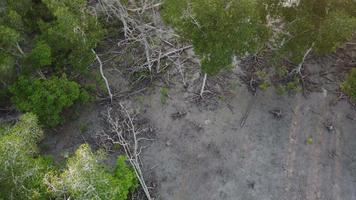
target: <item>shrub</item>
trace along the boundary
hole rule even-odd
[[[353,68],[350,73],[347,77],[346,80],[341,86],[342,91],[349,95],[351,99],[356,100],[356,68]]]
[[[4,129],[0,135],[0,198],[12,200],[19,199],[45,199],[48,195],[46,188],[42,181],[46,172],[48,171],[50,165],[50,161],[42,157],[37,157],[38,152],[37,143],[43,138],[43,133],[40,127],[39,128],[37,117],[33,114],[28,113],[22,116],[19,122],[12,127]]]
[[[46,175],[46,181],[53,195],[58,198],[63,198],[65,196],[80,200],[95,199],[126,200],[130,190],[134,188],[136,184],[136,180],[134,172],[126,166],[124,157],[118,157],[117,165],[114,176],[100,164],[103,157],[100,153],[93,153],[87,143],[80,146],[72,157],[68,159],[66,169],[61,173],[51,172]]]
[[[32,112],[38,115],[40,121],[45,125],[49,127],[52,127],[59,124],[59,123],[63,122],[63,117],[62,119],[61,114],[62,110],[71,106],[76,102],[81,102],[85,101],[88,97],[85,91],[81,91],[80,86],[76,82],[70,81],[64,76],[60,78],[56,77],[52,77],[48,79],[29,79],[24,77],[20,77],[18,81],[10,88],[10,91],[13,95],[11,99],[17,108],[23,112]]]

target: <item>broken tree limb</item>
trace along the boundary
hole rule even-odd
[[[207,77],[207,73],[204,74],[204,75],[202,87],[200,93],[201,98],[203,98],[203,95],[205,88]]]
[[[20,46],[18,42],[16,42],[16,46],[17,48],[21,54],[22,55],[24,56],[25,54],[21,47]]]
[[[164,3],[162,2],[160,2],[146,7],[138,8],[127,8],[128,11],[134,12],[143,11],[149,9],[151,9],[159,7]]]
[[[163,59],[171,55],[188,49],[192,48],[192,45],[190,45],[177,49],[175,49],[164,54],[160,55],[158,56],[160,57],[150,60],[147,59],[147,62],[142,65],[143,67],[147,66],[151,66],[155,63],[158,62]]]
[[[294,71],[293,69],[291,73],[294,74],[292,73],[296,73],[302,77],[302,71],[301,73],[304,64],[307,57],[313,49],[314,43],[313,43],[311,47],[306,51],[303,57],[301,62],[298,65],[296,69],[295,67]]]
[[[129,113],[125,106],[120,102],[121,114],[121,121],[117,120],[119,119],[114,119],[111,114],[111,108],[108,109],[107,114],[107,118],[112,131],[116,134],[116,139],[115,139],[107,135],[107,139],[111,141],[112,143],[121,145],[130,164],[132,166],[136,176],[137,177],[142,188],[148,200],[153,200],[150,194],[149,190],[145,181],[141,167],[139,156],[142,148],[138,145],[140,140],[151,140],[146,138],[140,138],[136,137],[140,134],[140,130],[136,128],[134,123],[134,119]],[[128,138],[132,138],[130,143]],[[131,135],[125,135],[129,133]]]
[[[108,80],[105,76],[103,70],[103,65],[101,60],[97,54],[96,53],[94,49],[92,49],[92,51],[96,57],[97,61],[98,61],[101,75],[105,82],[106,86],[111,102],[112,104],[113,100],[113,94],[112,94]]]

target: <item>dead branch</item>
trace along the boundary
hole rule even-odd
[[[109,12],[109,15],[117,18],[122,22],[125,39],[118,42],[118,47],[129,50],[133,45],[137,46],[138,43],[140,47],[135,49],[142,49],[142,51],[134,52],[135,64],[129,68],[129,72],[134,73],[143,71],[147,69],[151,74],[160,72],[160,68],[161,60],[167,58],[175,65],[181,62],[173,62],[181,59],[181,52],[192,47],[191,45],[185,46],[179,45],[175,39],[178,35],[174,34],[169,28],[161,26],[161,23],[155,23],[159,17],[156,17],[155,9],[161,6],[162,2],[152,1],[141,1],[139,2],[133,1],[128,4],[136,8],[129,8],[118,0],[100,0],[100,4],[103,8],[103,12],[105,13]],[[147,17],[152,19],[148,20],[147,21]],[[166,38],[168,34],[169,38]]]
[[[302,74],[302,69],[306,59],[308,55],[309,55],[313,48],[314,44],[312,44],[312,45],[305,53],[303,57],[301,62],[298,64],[297,68],[293,69],[291,73],[291,74],[296,73],[301,77],[303,77]]]
[[[127,10],[134,12],[142,11],[142,12],[147,9],[151,9],[159,7],[164,3],[160,2],[155,4],[154,4],[147,7],[133,8],[128,8]]]
[[[207,73],[204,74],[204,75],[202,87],[200,93],[201,98],[203,98],[203,94],[205,90],[205,88],[207,77]]]
[[[107,79],[104,74],[103,69],[103,65],[101,60],[97,54],[96,53],[94,49],[92,49],[92,51],[95,55],[98,62],[99,62],[99,66],[101,75],[105,82],[106,86],[111,102],[111,104],[113,100],[113,96],[110,88],[109,83]]]
[[[148,200],[152,200],[150,193],[144,178],[143,173],[141,169],[141,163],[139,158],[142,148],[139,144],[140,141],[145,140],[152,140],[152,139],[141,137],[137,137],[142,133],[140,129],[135,126],[135,122],[134,116],[131,116],[125,106],[121,103],[119,104],[120,108],[120,115],[115,118],[112,114],[112,110],[110,107],[107,111],[107,120],[110,127],[110,131],[115,134],[112,136],[106,134],[106,139],[114,144],[119,144],[123,149],[131,166],[133,167],[135,173],[146,196]]]
[[[23,57],[25,55],[24,51],[23,51],[18,42],[16,42],[16,46],[19,51]]]

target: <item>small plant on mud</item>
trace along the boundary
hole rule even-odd
[[[356,100],[356,68],[353,68],[350,73],[347,77],[345,82],[343,83],[342,83],[341,87],[342,91],[349,95],[352,100]]]
[[[313,139],[310,135],[307,139],[306,143],[309,145],[312,145],[313,143]]]
[[[267,90],[271,85],[268,79],[269,77],[268,78],[268,73],[264,71],[260,71],[262,70],[258,71],[257,70],[256,74],[259,81],[259,83],[258,87],[262,90]]]
[[[162,104],[166,104],[169,97],[168,92],[168,88],[164,87],[163,86],[160,90],[160,100]]]

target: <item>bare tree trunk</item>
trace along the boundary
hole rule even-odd
[[[203,98],[203,94],[205,90],[205,88],[207,77],[207,73],[204,74],[204,75],[202,87],[200,93],[201,98]]]

